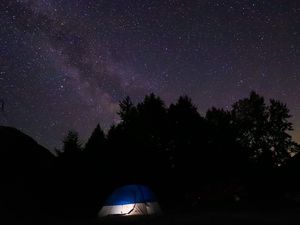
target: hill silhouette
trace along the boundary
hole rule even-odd
[[[1,145],[0,152],[0,178],[1,182],[0,189],[0,221],[7,219],[11,221],[21,217],[27,217],[31,215],[40,215],[50,206],[45,204],[48,203],[51,195],[51,183],[52,173],[55,166],[55,156],[30,137],[15,128],[0,126],[0,141]]]
[[[34,139],[17,129],[12,127],[0,126],[0,132],[1,148],[0,153],[5,157],[10,157],[14,158],[14,156],[18,156],[18,158],[25,160],[30,158],[42,167],[46,168],[53,165],[52,164],[55,157],[49,150],[42,146],[37,143]]]

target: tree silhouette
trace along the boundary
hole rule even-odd
[[[206,150],[206,139],[204,129],[204,120],[197,111],[197,109],[194,105],[189,97],[185,96],[181,96],[175,104],[171,104],[168,111],[169,131],[169,145],[170,151],[174,158],[173,163],[174,168],[176,177],[180,177],[180,182],[176,184],[185,188],[189,186],[192,187],[192,186],[196,187],[199,182],[198,177],[200,177],[199,173],[203,171],[202,169],[204,164],[201,161]],[[195,174],[195,176],[191,176],[190,174]]]
[[[70,130],[63,140],[63,148],[61,151],[57,151],[58,159],[58,183],[61,187],[57,194],[61,204],[57,207],[61,207],[65,214],[70,214],[72,215],[78,213],[78,211],[82,211],[81,214],[85,214],[84,213],[80,206],[84,204],[85,191],[83,190],[84,185],[85,171],[82,151],[80,142],[79,141],[78,133],[74,130]]]
[[[245,149],[247,149],[247,152],[252,160],[258,162],[262,155],[266,155],[267,151],[269,151],[268,146],[268,116],[267,107],[265,104],[264,98],[252,91],[250,94],[249,98],[245,98],[240,100],[233,105],[232,109],[233,117],[235,128],[238,132],[237,142]]]
[[[104,147],[105,143],[106,140],[105,135],[103,131],[100,126],[100,124],[98,124],[92,133],[86,144],[84,148],[85,151],[89,151],[93,152],[90,154],[96,154]]]
[[[283,164],[286,160],[290,158],[292,153],[299,151],[296,143],[292,141],[291,136],[287,133],[292,130],[292,125],[288,120],[290,117],[289,111],[286,105],[276,100],[270,100],[270,105],[268,106],[264,103],[264,98],[253,92],[251,92],[250,97],[240,100],[234,104],[232,112],[233,114],[235,124],[235,128],[238,132],[237,142],[241,144],[241,146],[248,150],[249,157],[255,162],[266,167],[277,167]]]
[[[292,123],[287,120],[292,116],[289,114],[289,110],[285,104],[271,98],[269,109],[268,107],[269,113],[269,143],[271,151],[273,162],[275,165],[280,166],[285,163],[290,159],[292,155],[299,152],[299,145],[293,141],[291,135],[288,133],[293,130]]]
[[[138,116],[136,124],[139,130],[139,136],[137,132],[138,141],[146,148],[160,150],[162,149],[164,144],[163,141],[165,133],[166,117],[166,109],[163,101],[158,97],[153,94],[149,94],[151,95],[145,97],[144,101],[138,104],[137,107]],[[144,145],[146,143],[148,144]]]
[[[275,100],[270,100],[270,104],[266,105],[263,97],[251,91],[249,98],[242,99],[233,105],[233,109],[232,111],[235,128],[238,133],[236,141],[240,145],[242,149],[246,151],[251,162],[252,169],[248,171],[248,185],[253,197],[257,199],[263,197],[270,202],[274,201],[274,196],[278,196],[282,185],[278,175],[280,171],[278,168],[287,162],[292,157],[291,153],[299,152],[299,148],[297,144],[293,142],[288,132],[292,130],[292,124],[287,120],[290,118],[289,111],[285,104]]]
[[[84,210],[88,213],[92,213],[96,214],[104,200],[105,196],[109,190],[113,188],[111,185],[111,180],[113,176],[113,172],[106,172],[109,171],[113,171],[113,167],[110,167],[113,161],[108,151],[106,137],[104,132],[101,128],[100,124],[97,124],[91,135],[86,143],[84,148],[81,154],[81,170],[83,175],[81,179],[82,184],[81,187],[81,191],[84,197],[82,201],[82,206],[85,205]]]
[[[254,189],[253,184],[271,182],[271,176],[269,170],[277,166],[278,160],[285,160],[289,158],[289,153],[295,151],[296,147],[286,133],[291,129],[288,119],[288,113],[282,105],[271,100],[270,107],[265,104],[264,98],[252,91],[248,98],[242,99],[235,103],[231,111],[213,108],[207,111],[205,119],[200,115],[189,97],[181,96],[176,103],[166,108],[162,100],[153,94],[147,95],[143,101],[135,106],[129,97],[120,102],[120,110],[119,114],[122,120],[120,124],[111,128],[108,134],[108,145],[114,153],[113,161],[117,168],[127,168],[129,173],[121,176],[123,180],[136,180],[153,185],[168,187],[172,186],[174,191],[182,196],[201,187],[209,184],[211,188],[225,185],[246,185]],[[158,179],[164,180],[158,184],[154,181]],[[155,160],[156,164],[145,168],[145,164],[150,166]],[[144,168],[142,173],[135,168]],[[279,129],[286,131],[279,135]],[[168,195],[165,190],[162,195]],[[266,175],[270,179],[263,179]],[[270,187],[264,184],[265,189]]]
[[[158,188],[166,179],[168,171],[170,167],[169,158],[167,150],[167,122],[166,118],[167,111],[163,101],[158,97],[153,94],[145,96],[144,100],[137,105],[132,104],[131,100],[127,98],[120,102],[120,109],[119,114],[122,120],[118,125],[112,126],[108,133],[108,148],[112,155],[113,170],[120,171],[114,175],[115,179],[122,183],[129,182],[135,182],[147,184],[153,187],[157,186]]]
[[[238,132],[235,128],[233,122],[233,118],[231,112],[223,109],[218,109],[213,107],[213,108],[207,111],[206,116],[206,121],[207,119],[209,137],[208,138],[209,148],[211,152],[210,158],[211,157],[215,159],[211,160],[214,162],[212,166],[217,174],[221,175],[224,179],[240,179],[241,176],[243,176],[248,163],[247,156],[243,151],[243,147],[238,143],[236,141],[238,137]]]
[[[119,105],[120,109],[118,113],[117,113],[120,117],[123,123],[128,123],[133,120],[136,116],[137,112],[136,108],[132,102],[129,96],[126,97],[126,98],[119,102]]]
[[[78,134],[76,131],[70,130],[66,136],[63,141],[63,147],[62,151],[56,151],[58,155],[58,156],[62,157],[66,157],[66,158],[74,156],[79,154],[78,153],[83,149],[81,149],[81,145],[79,142]]]

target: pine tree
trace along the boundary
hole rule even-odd
[[[105,135],[103,131],[100,126],[100,124],[98,124],[92,133],[85,146],[85,151],[96,153],[100,151],[102,147],[103,149],[106,141]]]

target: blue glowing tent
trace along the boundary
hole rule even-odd
[[[99,213],[100,217],[112,215],[124,215],[128,216],[135,215],[150,215],[162,213],[161,212],[160,208],[155,196],[151,190],[147,187],[143,185],[128,185],[119,188],[114,191],[107,199],[104,206],[102,208]]]

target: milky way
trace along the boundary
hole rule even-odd
[[[212,106],[230,108],[233,102],[248,95],[252,89],[267,98],[275,98],[285,102],[291,110],[295,127],[294,138],[300,142],[300,2],[285,0],[226,0],[146,0],[18,0],[0,0],[0,98],[5,101],[5,111],[1,113],[1,124],[17,127],[35,138],[38,142],[52,150],[56,147],[60,147],[61,140],[68,130],[73,129],[79,131],[82,142],[86,140],[98,122],[106,129],[119,120],[117,114],[118,102],[128,94],[137,103],[147,94],[153,92],[159,95],[168,104],[184,94],[190,95],[202,115]]]

